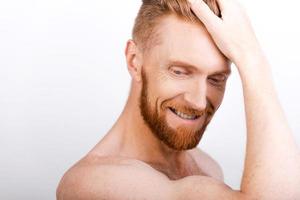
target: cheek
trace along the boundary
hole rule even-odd
[[[220,105],[223,99],[225,90],[224,89],[220,90],[213,87],[209,88],[208,87],[207,96],[207,97],[211,102],[215,108],[218,108]]]
[[[187,87],[187,84],[182,81],[175,80],[175,79],[171,77],[165,72],[159,72],[161,73],[157,73],[152,83],[153,84],[152,87],[159,96],[160,97],[164,99],[167,99],[172,98],[184,92],[184,91]]]

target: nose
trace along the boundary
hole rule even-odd
[[[184,95],[184,98],[186,102],[190,104],[193,109],[199,110],[203,110],[206,108],[207,104],[207,88],[206,81],[197,81],[197,83],[195,83],[189,87],[187,91]]]

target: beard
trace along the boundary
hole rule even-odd
[[[194,148],[198,145],[204,133],[206,128],[210,121],[215,111],[214,106],[208,101],[207,106],[204,110],[200,111],[193,109],[188,106],[179,104],[170,100],[163,101],[160,108],[156,100],[154,108],[151,108],[151,102],[148,95],[148,86],[146,74],[142,70],[142,88],[139,105],[142,116],[146,124],[154,135],[157,138],[170,148],[176,150],[186,150]],[[174,129],[168,125],[166,118],[167,109],[169,109],[172,108],[190,115],[197,115],[201,117],[205,117],[204,122],[201,127],[197,127],[179,126]]]

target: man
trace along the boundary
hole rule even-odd
[[[264,56],[251,27],[250,23],[241,6],[232,0],[209,0],[205,3],[201,0],[188,1],[184,0],[144,0],[134,26],[133,39],[128,41],[126,51],[128,69],[132,78],[131,89],[127,104],[118,120],[102,140],[80,161],[63,176],[57,191],[57,199],[102,199],[123,200],[127,199],[166,200],[234,199],[285,200],[300,199],[300,155],[277,98],[271,75],[270,67]],[[223,183],[223,174],[218,164],[205,153],[196,147],[213,115],[221,104],[230,70],[231,61],[237,66],[242,81],[247,121],[247,145],[245,167],[240,190],[233,190]]]

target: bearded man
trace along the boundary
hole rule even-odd
[[[256,38],[248,18],[239,4],[232,0],[196,0],[192,1],[182,0],[144,0],[135,22],[132,39],[127,42],[126,55],[128,70],[132,78],[131,88],[127,103],[118,120],[101,141],[81,160],[72,167],[63,177],[57,190],[57,198],[67,200],[85,199],[128,200],[134,199],[157,200],[198,200],[202,199],[231,200],[251,199],[284,200],[300,199],[300,161],[299,150],[295,143],[278,100],[272,80],[270,67]],[[245,164],[240,190],[233,190],[223,182],[223,174],[221,168],[208,154],[197,148],[207,126],[222,102],[232,63],[237,67],[242,81],[246,113],[247,133],[247,146]]]

